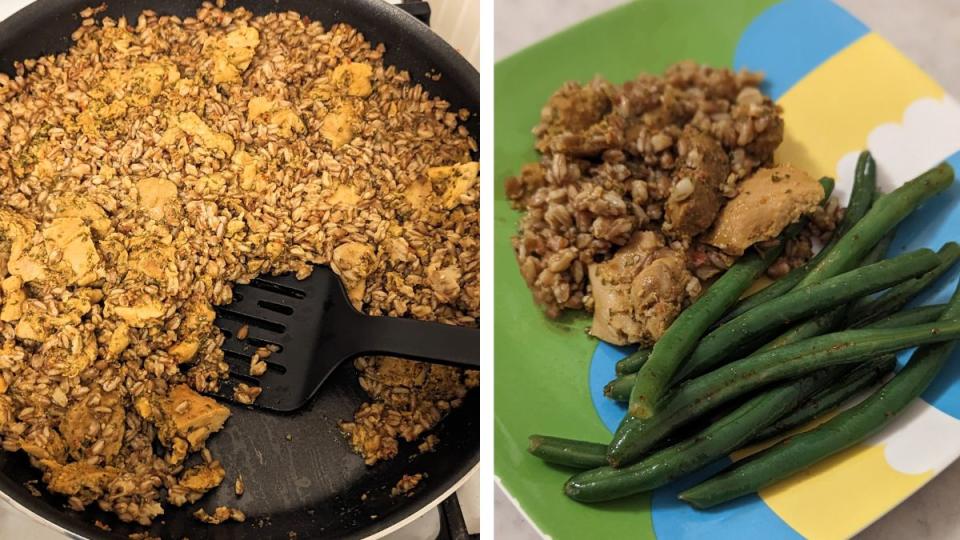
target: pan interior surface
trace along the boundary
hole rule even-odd
[[[359,386],[355,369],[350,362],[339,367],[308,406],[292,414],[272,414],[231,405],[232,415],[223,431],[212,437],[207,445],[228,471],[224,482],[194,505],[177,508],[169,505],[148,531],[163,538],[258,539],[289,538],[292,531],[300,538],[335,537],[366,537],[402,521],[442,495],[475,466],[479,459],[479,393],[476,389],[432,431],[441,439],[432,453],[419,454],[415,443],[401,442],[397,458],[367,468],[336,427],[339,420],[351,418],[355,410],[369,398]],[[227,8],[245,7],[256,14],[292,10],[329,26],[340,21],[358,28],[370,43],[386,45],[385,63],[409,71],[412,81],[450,102],[453,110],[463,107],[474,113],[465,124],[475,139],[479,140],[479,75],[461,56],[415,19],[380,0],[276,0],[268,2],[231,1]],[[122,523],[114,515],[99,511],[93,504],[83,514],[66,509],[66,498],[45,492],[39,471],[30,466],[24,453],[0,453],[0,491],[24,508],[72,533],[85,538],[126,538],[130,533],[143,531],[143,527]],[[0,24],[0,71],[12,73],[13,61],[66,51],[71,43],[69,36],[80,23],[77,13],[94,2],[83,0],[39,0]],[[112,0],[102,16],[135,18],[144,8],[184,17],[193,15],[201,1]],[[192,512],[199,506],[209,509],[222,505],[240,508],[247,516],[246,522],[207,526],[193,519]],[[424,473],[427,477],[410,496],[391,497],[390,490],[404,474]],[[238,472],[243,474],[245,494],[237,499],[233,484]],[[110,527],[110,532],[94,526],[95,519]],[[428,77],[428,73],[442,73],[439,81]],[[40,490],[40,497],[30,494],[33,486]]]

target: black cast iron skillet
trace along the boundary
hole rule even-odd
[[[352,363],[343,364],[331,377],[310,404],[294,414],[278,415],[233,406],[226,429],[210,439],[209,448],[227,465],[227,480],[198,503],[210,510],[219,505],[235,506],[246,512],[247,522],[207,526],[196,521],[191,514],[196,505],[178,509],[169,506],[149,531],[163,538],[288,540],[292,531],[300,539],[374,536],[438,501],[479,463],[479,396],[476,390],[434,430],[441,440],[434,453],[418,455],[414,444],[402,443],[398,458],[368,468],[351,452],[336,423],[350,417],[367,396],[359,386]],[[479,142],[479,74],[452,48],[410,15],[380,0],[230,0],[228,8],[243,6],[258,14],[292,9],[327,26],[343,21],[359,29],[369,42],[386,44],[385,63],[408,70],[414,82],[451,103],[454,111],[463,106],[475,114],[465,125]],[[77,13],[101,0],[38,0],[0,24],[0,70],[11,74],[14,61],[65,51],[72,44],[69,37],[80,23]],[[40,478],[23,453],[0,453],[0,491],[14,503],[75,536],[90,538],[122,538],[143,528],[120,522],[112,515],[92,508],[80,514],[65,508],[65,498],[45,492],[40,481],[41,496],[32,496],[24,483]],[[146,8],[162,14],[193,15],[201,0],[107,0],[107,10],[102,16],[135,18]],[[428,477],[410,497],[389,497],[390,489],[404,473],[425,472]],[[233,493],[234,474],[243,473],[247,491],[239,500]],[[96,519],[113,529],[108,533],[92,525]],[[425,75],[436,71],[443,75],[437,82]]]

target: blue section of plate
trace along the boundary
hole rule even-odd
[[[619,347],[600,341],[593,354],[590,364],[588,381],[591,399],[595,409],[602,422],[613,433],[626,412],[626,406],[604,397],[604,388],[606,384],[616,377],[615,368],[616,362],[634,352],[638,347]]]
[[[742,540],[748,538],[771,540],[793,540],[803,538],[784,522],[756,495],[747,496],[709,510],[697,510],[676,498],[680,492],[716,474],[731,462],[727,459],[723,459],[706,468],[655,491],[652,500],[653,526],[658,539],[678,539]]]
[[[937,249],[947,242],[956,241],[960,223],[960,183],[955,182],[951,188],[930,201],[913,214],[901,224],[891,248],[891,255],[923,247]],[[925,401],[945,413],[960,420],[960,348],[957,348],[942,372],[922,396]],[[913,305],[941,303],[948,301],[956,288],[960,271],[960,263],[915,299]],[[960,151],[946,160],[957,170],[960,170]]]
[[[775,101],[801,79],[834,54],[870,31],[866,26],[837,5],[825,0],[785,0],[763,12],[747,28],[742,35],[734,56],[734,66],[738,69],[744,68],[763,72],[767,76],[764,89]]]

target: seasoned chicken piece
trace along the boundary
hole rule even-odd
[[[57,208],[56,215],[57,218],[81,218],[85,224],[98,235],[102,237],[109,233],[111,226],[111,222],[103,208],[93,201],[85,197],[72,194],[68,194],[58,198],[55,204]]]
[[[55,431],[49,430],[49,432],[41,438],[37,436],[40,432],[34,431],[29,433],[21,440],[20,449],[29,455],[33,463],[44,460],[51,460],[62,464],[66,459],[66,449],[64,441]]]
[[[368,64],[360,62],[352,62],[350,63],[343,63],[339,65],[334,69],[332,77],[335,86],[344,90],[348,95],[358,97],[366,97],[372,93],[372,86],[371,82],[372,72],[372,67]]]
[[[15,334],[18,339],[42,342],[46,340],[50,333],[49,320],[45,310],[34,301],[23,303],[21,315],[15,328]]]
[[[183,321],[178,330],[178,342],[167,350],[169,354],[180,363],[188,362],[194,358],[203,342],[209,333],[215,316],[215,312],[207,301],[195,296],[185,304]]]
[[[235,145],[233,140],[229,135],[215,131],[207,124],[194,112],[184,112],[179,114],[176,128],[191,136],[209,150],[221,150],[228,156],[232,155],[235,149]],[[176,138],[176,132],[174,132],[174,138]],[[165,132],[164,137],[168,136]]]
[[[136,328],[144,328],[159,322],[161,318],[166,312],[165,306],[159,301],[150,297],[144,296],[130,306],[120,305],[113,305],[113,312],[131,327]]]
[[[223,480],[225,476],[225,471],[218,461],[214,460],[209,463],[199,465],[186,469],[181,476],[176,486],[169,491],[168,498],[173,505],[180,506],[188,502],[192,503],[197,501],[208,491],[218,486]]]
[[[717,220],[713,230],[705,236],[704,241],[731,255],[740,256],[750,245],[775,238],[786,226],[816,209],[824,195],[823,187],[805,172],[787,164],[771,168],[761,169],[739,185],[739,194],[725,206]]]
[[[462,274],[459,268],[455,265],[440,268],[438,263],[433,263],[427,269],[427,282],[433,291],[438,300],[442,302],[452,302],[459,296],[461,287],[459,282]]]
[[[134,282],[144,281],[161,284],[165,284],[171,279],[177,279],[178,275],[176,255],[176,249],[172,246],[149,240],[134,239],[131,243],[131,250],[129,254],[128,270],[126,278]]]
[[[594,156],[608,148],[618,146],[622,143],[624,120],[613,111],[613,95],[616,89],[608,82],[597,77],[584,87],[575,82],[568,82],[552,95],[541,111],[541,122],[533,131],[537,138],[536,147],[542,154],[563,153],[578,156]]]
[[[118,360],[125,349],[129,346],[130,340],[129,332],[131,328],[125,323],[122,322],[117,324],[115,329],[113,330],[107,342],[106,360],[113,361]]]
[[[0,250],[5,251],[7,256],[7,271],[12,275],[19,276],[24,283],[36,280],[42,280],[45,276],[45,270],[35,249],[32,252],[34,235],[37,229],[36,225],[32,220],[9,211],[0,210]]]
[[[85,505],[98,499],[106,492],[107,486],[119,475],[119,470],[113,467],[100,467],[82,462],[75,462],[60,466],[54,463],[45,462],[49,469],[45,479],[48,483],[48,487],[52,492],[77,497]]]
[[[102,269],[101,259],[92,240],[90,230],[81,218],[76,217],[54,218],[50,225],[43,229],[43,233],[48,253],[55,251],[61,254],[61,260],[56,266],[68,276],[66,284],[88,285],[98,279]]]
[[[305,129],[304,123],[293,109],[288,104],[282,105],[279,101],[257,96],[248,101],[248,120],[253,122],[263,118],[268,125],[276,127],[279,133],[285,137],[291,137],[295,133],[302,133]]]
[[[358,310],[362,307],[366,284],[366,279],[374,270],[378,262],[374,249],[370,245],[354,242],[350,242],[339,245],[334,249],[331,264],[332,269],[341,277],[347,290],[350,300]]]
[[[417,209],[422,209],[429,208],[433,202],[434,196],[432,183],[428,180],[422,180],[411,183],[404,188],[404,196],[408,203]]]
[[[149,408],[150,416],[157,426],[159,439],[168,445],[179,439],[189,441],[191,449],[197,449],[210,434],[220,430],[230,415],[229,409],[210,398],[199,394],[186,385],[182,384],[171,387],[167,396],[157,399]]]
[[[75,401],[60,421],[59,428],[71,457],[79,461],[83,461],[95,455],[103,456],[106,463],[110,463],[121,449],[126,428],[124,408],[119,392],[102,392],[97,385],[91,394],[99,396],[99,403],[95,406],[90,405],[89,398]],[[91,433],[90,426],[95,423],[100,427],[97,431]]]
[[[714,222],[721,205],[721,197],[719,189],[730,173],[729,159],[725,151],[716,139],[705,135],[688,125],[677,143],[680,165],[673,175],[674,182],[665,207],[666,212],[664,230],[670,236],[676,238],[689,238],[697,235],[708,229]]]
[[[260,42],[259,32],[253,27],[244,27],[233,31],[214,41],[210,47],[213,60],[213,80],[215,84],[239,82],[242,74],[249,66],[255,54],[255,50]]]
[[[469,162],[451,166],[434,167],[427,170],[427,175],[430,180],[441,185],[444,189],[442,200],[443,207],[448,210],[452,209],[461,204],[461,197],[479,183],[479,162]]]
[[[663,240],[651,231],[644,231],[637,234],[608,261],[588,266],[588,273],[594,301],[594,317],[590,332],[593,336],[616,345],[635,343],[651,344],[660,337],[679,312],[687,297],[686,286],[692,277],[686,269],[682,256],[664,246]]]
[[[244,190],[252,190],[254,187],[259,174],[258,171],[259,164],[256,158],[245,150],[240,150],[233,154],[231,161],[240,170],[241,186]]]
[[[145,178],[138,181],[136,185],[139,208],[153,220],[163,220],[166,216],[175,217],[172,213],[178,211],[180,204],[178,198],[178,188],[172,181],[160,178]]]
[[[359,194],[357,194],[353,187],[347,184],[340,184],[332,194],[328,197],[327,202],[331,205],[335,205],[340,204],[352,207],[358,203],[361,199]]]
[[[17,321],[21,316],[23,312],[23,303],[26,299],[26,294],[22,288],[22,280],[17,276],[9,276],[0,282],[0,289],[2,293],[3,304],[0,310],[0,321],[7,322]]]
[[[353,105],[349,102],[343,102],[341,106],[334,111],[328,112],[322,121],[320,131],[322,136],[328,140],[334,150],[338,149],[349,142],[353,139],[353,124],[356,120],[356,114]]]

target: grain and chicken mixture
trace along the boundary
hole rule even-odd
[[[594,311],[593,335],[617,344],[654,342],[685,305],[698,296],[707,281],[730,265],[738,257],[704,241],[705,236],[729,200],[739,195],[738,185],[761,167],[772,165],[773,153],[782,140],[784,126],[779,107],[760,91],[761,75],[745,71],[737,72],[682,62],[669,67],[662,76],[643,74],[618,86],[598,77],[587,83],[567,82],[551,96],[541,111],[541,121],[533,130],[539,161],[524,165],[516,176],[506,179],[506,195],[522,213],[513,243],[520,270],[538,305],[552,318],[569,309]],[[835,220],[836,204],[824,210],[796,209],[817,214],[805,234],[790,244],[785,255],[770,269],[773,274],[782,273],[811,256],[810,237],[828,234]]]
[[[204,446],[208,437],[225,426],[230,409],[199,393],[216,388],[227,372],[212,306],[231,302],[231,285],[265,273],[310,274],[312,263],[331,264],[344,280],[353,302],[368,313],[475,326],[479,315],[479,227],[477,146],[461,123],[469,116],[412,84],[408,74],[383,64],[384,47],[371,45],[353,28],[340,24],[328,27],[290,12],[262,16],[205,3],[193,17],[182,19],[146,11],[135,20],[94,19],[98,10],[87,9],[68,53],[18,63],[15,76],[0,75],[0,431],[4,451],[26,451],[51,491],[65,495],[74,510],[93,503],[125,520],[147,524],[164,512],[163,504],[190,504],[223,481],[226,468]],[[357,415],[380,442],[357,447],[373,454],[392,437],[424,432],[477,381],[477,374],[373,357],[358,361],[372,400]],[[416,374],[417,380],[376,376],[385,362]],[[413,426],[396,429],[393,413],[403,407]],[[204,458],[188,468],[184,460],[197,452]]]

